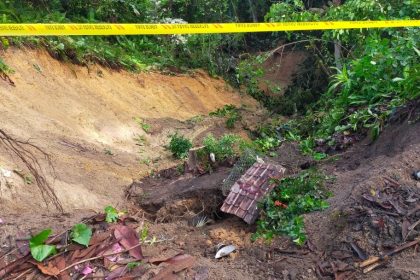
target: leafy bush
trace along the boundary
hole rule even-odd
[[[188,157],[188,153],[191,148],[192,148],[192,144],[190,140],[181,135],[178,135],[178,133],[176,133],[172,135],[171,134],[170,139],[169,148],[173,155],[175,157],[179,159],[184,159],[184,158]]]
[[[215,111],[210,113],[209,115],[211,116],[226,117],[226,127],[230,129],[234,129],[235,123],[241,119],[241,116],[237,107],[233,105],[225,105],[224,107],[220,108]]]
[[[0,57],[0,74],[2,73],[6,74],[10,74],[13,73],[13,69],[11,69]]]
[[[286,178],[277,183],[277,187],[272,191],[261,206],[262,210],[261,216],[257,223],[257,230],[252,239],[262,238],[270,240],[277,235],[285,234],[291,237],[296,244],[302,245],[306,242],[306,237],[302,215],[306,213],[325,209],[329,206],[325,200],[329,195],[324,189],[323,185],[326,177],[319,174],[318,170],[308,170],[295,177]]]
[[[214,153],[216,160],[220,162],[229,159],[236,157],[239,153],[239,147],[243,140],[238,136],[233,134],[229,134],[223,135],[220,139],[216,139],[211,133],[203,141],[203,145],[205,146],[204,150],[206,154]]]
[[[350,134],[355,133],[369,133],[374,140],[384,128],[390,116],[397,111],[400,106],[420,97],[420,52],[417,47],[419,43],[418,28],[392,29],[376,29],[333,30],[320,32],[297,32],[289,33],[289,39],[302,41],[317,59],[316,64],[323,65],[322,69],[330,75],[330,84],[329,89],[319,95],[319,101],[309,98],[305,106],[304,118],[298,121],[299,133],[303,140],[309,136],[313,139],[324,139],[328,141],[334,133]],[[414,0],[401,1],[369,0],[350,0],[337,7],[333,6],[321,9],[302,5],[303,1],[286,1],[272,5],[266,19],[270,21],[369,20],[399,19],[404,18],[415,19],[418,8]],[[297,95],[286,96],[283,105],[291,109]],[[306,88],[298,85],[297,92],[305,92]],[[333,50],[337,48],[341,51],[339,57]],[[312,145],[307,142],[302,145],[306,148]],[[312,91],[317,87],[311,86]]]
[[[258,151],[265,152],[269,151],[270,150],[279,146],[281,142],[280,141],[277,137],[272,137],[269,136],[265,137],[259,138],[254,141],[254,143]]]

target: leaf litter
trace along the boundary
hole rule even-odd
[[[24,250],[18,250],[22,245],[22,240],[16,241],[16,250],[0,256],[0,279],[32,279],[36,274],[48,277],[54,277],[61,280],[79,279],[83,277],[97,277],[109,280],[116,279],[136,279],[148,273],[152,279],[177,279],[177,274],[194,266],[197,260],[192,256],[175,250],[169,250],[165,255],[151,256],[147,258],[143,255],[139,236],[135,229],[125,222],[134,219],[113,219],[111,224],[106,222],[106,215],[100,214],[87,219],[84,223],[78,224],[64,233],[53,235],[51,230],[45,230],[23,243]],[[37,248],[35,256],[32,248]]]
[[[403,251],[413,248],[416,253],[420,244],[420,192],[417,187],[402,185],[390,178],[385,177],[382,185],[364,192],[357,201],[343,212],[352,228],[348,230],[347,242],[333,252],[330,258],[319,262],[316,271],[319,277],[332,276],[336,279],[353,279],[358,268],[365,274],[390,264],[392,257]],[[358,245],[363,242],[363,246]]]

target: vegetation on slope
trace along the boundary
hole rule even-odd
[[[167,67],[190,68],[202,67],[207,69],[210,73],[217,74],[227,73],[231,64],[232,56],[246,49],[256,41],[253,35],[216,35],[164,36],[124,36],[94,37],[82,36],[77,37],[19,38],[3,38],[3,47],[13,44],[17,45],[44,46],[55,57],[82,64],[97,62],[113,68],[124,68],[132,70],[143,70],[152,67],[163,68]],[[169,23],[202,22],[232,22],[262,20],[271,5],[266,1],[211,0],[213,1],[197,0],[192,1],[186,0],[105,0],[101,1],[57,0],[50,1],[34,0],[19,1],[15,0],[9,0],[0,2],[0,23],[22,23],[26,22],[55,23],[66,23],[70,22],[87,23],[112,22],[121,23],[142,23],[165,22]]]

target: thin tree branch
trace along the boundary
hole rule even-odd
[[[60,270],[59,274],[77,265],[90,261],[103,258],[106,257],[112,256],[125,253],[142,245],[140,243],[138,244],[120,252],[114,253],[105,254],[100,256],[93,257],[76,262],[68,266],[61,270]]]

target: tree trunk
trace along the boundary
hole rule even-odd
[[[233,2],[235,1],[231,0],[232,10],[234,14],[235,20],[237,22],[239,22],[239,16],[237,10],[237,4]]]
[[[204,146],[195,148],[189,150],[189,154],[187,164],[187,172],[196,173],[199,171],[200,163],[197,153],[200,150],[204,148]]]
[[[334,54],[336,67],[341,70],[343,66],[342,65],[342,59],[341,46],[339,41],[337,40],[335,40],[334,43]]]
[[[253,22],[256,22],[254,23],[258,22],[258,18],[256,13],[255,8],[253,4],[253,1],[252,0],[248,0],[248,2],[250,7],[251,15],[252,13]]]

